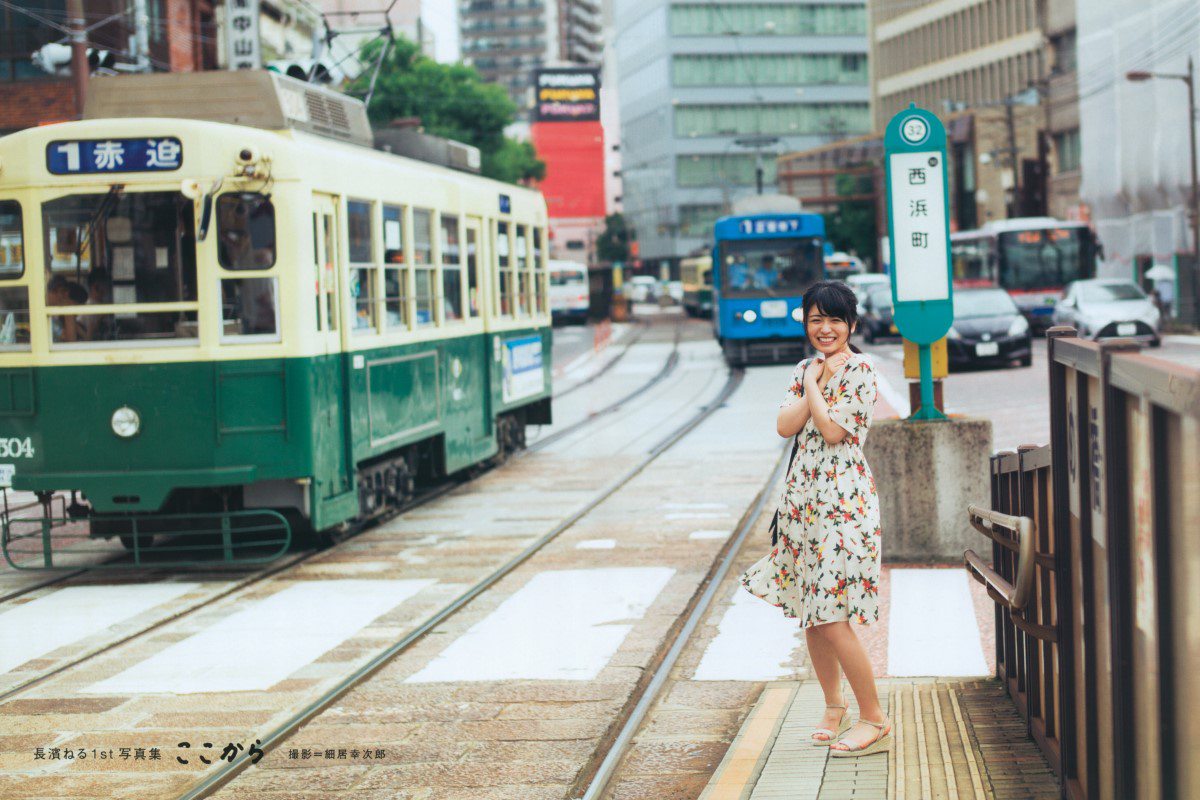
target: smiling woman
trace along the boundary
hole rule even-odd
[[[881,529],[877,490],[862,450],[871,422],[877,390],[875,372],[869,361],[848,344],[856,323],[856,296],[843,282],[825,281],[813,285],[803,297],[808,339],[820,355],[797,364],[776,419],[779,435],[796,437],[785,488],[776,515],[778,538],[774,548],[740,577],[745,590],[779,608],[786,617],[797,618],[805,631],[812,664],[826,698],[827,711],[812,735],[811,745],[830,747],[834,757],[858,756],[890,747],[890,725],[879,702],[870,661],[850,622],[867,624],[878,621]],[[840,672],[844,671],[858,702],[860,725],[850,727]]]

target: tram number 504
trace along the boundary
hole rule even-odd
[[[0,437],[0,459],[7,458],[32,458],[35,454],[34,447],[30,437],[23,438],[25,439]]]

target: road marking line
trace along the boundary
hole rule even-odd
[[[732,531],[727,530],[709,529],[704,530],[699,530],[689,533],[689,539],[695,540],[708,539],[727,539]]]
[[[174,644],[116,675],[81,690],[87,694],[195,693],[266,690],[353,636],[377,618],[432,584],[435,580],[346,580],[317,581],[293,585],[213,623],[211,627]]]
[[[784,616],[779,610],[747,592],[739,585],[735,590],[733,600],[718,624],[718,633],[707,645],[693,676],[692,680],[743,681],[768,681],[794,676],[796,669],[784,665],[800,645],[797,622]]]
[[[538,573],[487,616],[474,624],[424,667],[406,679],[407,683],[432,682],[485,681],[513,679],[552,680],[593,680],[605,668],[637,620],[641,618],[676,571],[668,567],[633,567],[559,570]]]
[[[614,549],[616,544],[616,539],[590,539],[581,541],[575,545],[576,549]]]
[[[981,676],[989,673],[983,654],[980,635],[965,571],[961,569],[891,569],[890,574],[888,649],[888,674],[895,676]]]
[[[664,515],[666,520],[710,519],[718,519],[730,517],[730,512],[677,512]]]
[[[5,673],[22,664],[90,636],[194,590],[201,585],[196,583],[158,583],[160,584],[67,587],[0,613],[0,673]]]

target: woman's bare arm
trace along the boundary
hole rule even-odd
[[[777,433],[784,438],[795,436],[803,429],[809,418],[811,413],[809,406],[804,397],[800,397],[798,402],[786,407],[781,408],[777,416]],[[803,369],[803,374],[820,369],[820,362],[812,362]]]

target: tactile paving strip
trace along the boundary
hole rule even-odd
[[[1060,796],[1057,781],[1033,742],[1026,736],[1024,723],[997,680],[983,679],[973,681],[895,680],[879,682],[895,727],[890,751],[857,758],[829,758],[827,748],[812,747],[808,736],[825,709],[820,687],[815,680],[799,683],[781,721],[777,717],[784,707],[776,701],[772,718],[775,735],[764,744],[765,754],[739,750],[738,760],[756,761],[755,769],[743,771],[745,783],[735,787],[726,773],[721,792],[714,793],[715,783],[728,769],[724,761],[702,798],[715,800],[719,797],[760,800],[1054,800]],[[849,713],[858,716],[853,703]]]

